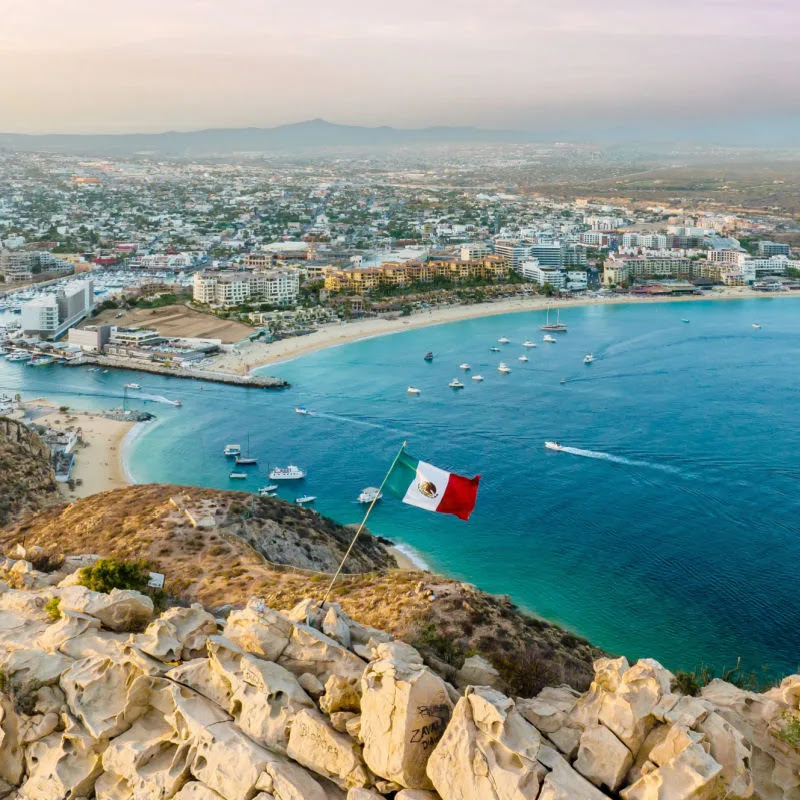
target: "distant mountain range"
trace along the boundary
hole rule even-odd
[[[476,143],[529,142],[537,140],[534,134],[516,131],[489,130],[472,127],[432,127],[417,129],[402,129],[385,126],[369,127],[336,124],[319,119],[269,128],[226,128],[181,132],[174,131],[150,134],[53,134],[39,135],[0,133],[0,147],[16,150],[106,156],[117,156],[147,153],[169,156],[203,156],[253,152],[259,153],[304,151],[315,149],[351,147],[363,148]]]

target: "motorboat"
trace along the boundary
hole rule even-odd
[[[125,390],[126,389],[133,390],[140,390],[141,388],[140,384],[134,383],[128,383],[124,385]]]
[[[245,456],[238,456],[234,459],[237,466],[248,466],[257,464],[257,460],[255,457]]]
[[[224,456],[239,456],[241,452],[241,446],[238,444],[226,444],[224,448]]]
[[[595,359],[595,358],[592,353],[591,353],[584,355],[583,363],[586,364],[592,364]]]
[[[544,445],[546,449],[557,451],[562,451],[565,449],[561,444],[556,441],[545,441]]]
[[[269,474],[270,480],[299,480],[305,478],[307,473],[305,471],[294,465],[289,465],[286,467],[275,467]]]
[[[100,367],[94,366],[96,367],[91,367],[87,370],[90,372],[100,372]]]
[[[241,472],[231,472],[229,475],[229,479],[245,479],[248,477],[247,473]]]
[[[525,340],[522,345],[524,347],[529,348],[533,348],[537,347],[537,344],[529,340]]]
[[[258,489],[258,494],[261,496],[274,496],[274,494],[279,488],[277,484],[270,484],[265,486]]]
[[[304,495],[296,498],[296,504],[300,505],[308,503],[312,503],[316,500],[316,496]]]
[[[500,348],[495,346],[492,346],[490,349],[491,352],[500,352]]]
[[[407,389],[407,393],[413,395],[418,395],[422,392],[421,391],[420,389],[415,387],[409,386]]]
[[[682,323],[689,323],[690,321],[689,319],[685,318],[681,319]]]
[[[566,378],[563,378],[560,380],[560,384],[564,385],[564,384],[568,383],[567,382]]]
[[[357,499],[357,503],[370,504],[376,502],[382,498],[382,494],[378,488],[370,486],[363,489]]]
[[[755,329],[761,329],[761,325],[757,323],[753,323],[752,326]]]
[[[506,374],[511,373],[511,369],[504,363],[502,361],[498,366],[497,370],[501,373]]]
[[[481,382],[484,380],[483,376],[479,375],[473,375],[472,378],[473,381]]]
[[[295,412],[298,414],[304,415],[308,415],[309,411],[303,406],[300,406],[295,408]]]
[[[425,354],[424,359],[425,361],[430,362],[433,360],[433,353],[429,351]]]
[[[546,324],[540,326],[540,330],[556,332],[565,332],[567,329],[567,325],[563,323],[560,323],[560,309],[557,310],[557,319],[555,323],[549,323],[549,309],[548,307],[547,312]]]
[[[524,355],[519,356],[518,359],[521,362],[528,362],[528,360],[529,360],[527,356],[523,354]]]
[[[470,364],[466,363],[459,364],[459,368],[465,371],[469,371],[471,368]]]
[[[5,356],[6,360],[10,362],[18,362],[27,361],[32,357],[29,353],[22,351],[15,351]]]
[[[28,362],[27,366],[32,367],[47,366],[55,363],[56,359],[51,356],[42,355],[32,359]]]
[[[451,388],[456,389],[463,389],[464,385],[461,381],[456,378],[455,378],[447,385]]]
[[[547,334],[543,337],[543,341],[549,343],[556,343],[557,341],[558,340],[549,334]]]
[[[502,337],[498,339],[498,342],[501,344],[508,344],[510,340],[509,339],[505,337]]]

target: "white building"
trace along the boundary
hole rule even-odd
[[[74,281],[52,293],[41,295],[22,305],[21,326],[25,334],[45,339],[56,339],[89,314],[94,305],[93,283],[88,281]]]
[[[491,252],[489,245],[481,243],[469,243],[471,244],[462,245],[460,249],[460,261],[469,261],[481,259],[490,254]]]
[[[541,286],[548,284],[559,290],[580,291],[587,289],[587,273],[583,270],[568,270],[554,266],[542,265],[535,259],[521,263],[520,272],[524,278]]]
[[[226,271],[197,273],[194,277],[193,296],[194,300],[201,303],[228,307],[242,305],[253,301],[264,302],[274,305],[295,305],[299,293],[300,275],[297,269],[251,271],[238,272]]]

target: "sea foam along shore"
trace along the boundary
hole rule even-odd
[[[482,317],[555,308],[642,303],[681,303],[697,301],[787,297],[798,297],[794,292],[756,292],[745,287],[721,287],[703,295],[675,297],[638,297],[627,295],[577,298],[560,300],[537,295],[469,305],[448,305],[391,318],[372,318],[324,326],[307,335],[287,338],[267,344],[260,342],[248,342],[236,346],[231,350],[208,360],[208,368],[216,371],[244,374],[267,366],[285,362],[321,349],[343,345],[358,340],[392,334],[419,328]]]

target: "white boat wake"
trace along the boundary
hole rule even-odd
[[[577,456],[607,461],[628,466],[648,468],[657,470],[671,474],[682,474],[678,468],[672,466],[641,460],[623,457],[600,451],[595,451],[565,446],[560,446],[560,452],[568,453]]]
[[[162,403],[172,405],[177,405],[177,402],[169,399],[163,396],[146,394],[138,394],[136,397],[143,400],[148,400],[154,402]]]

